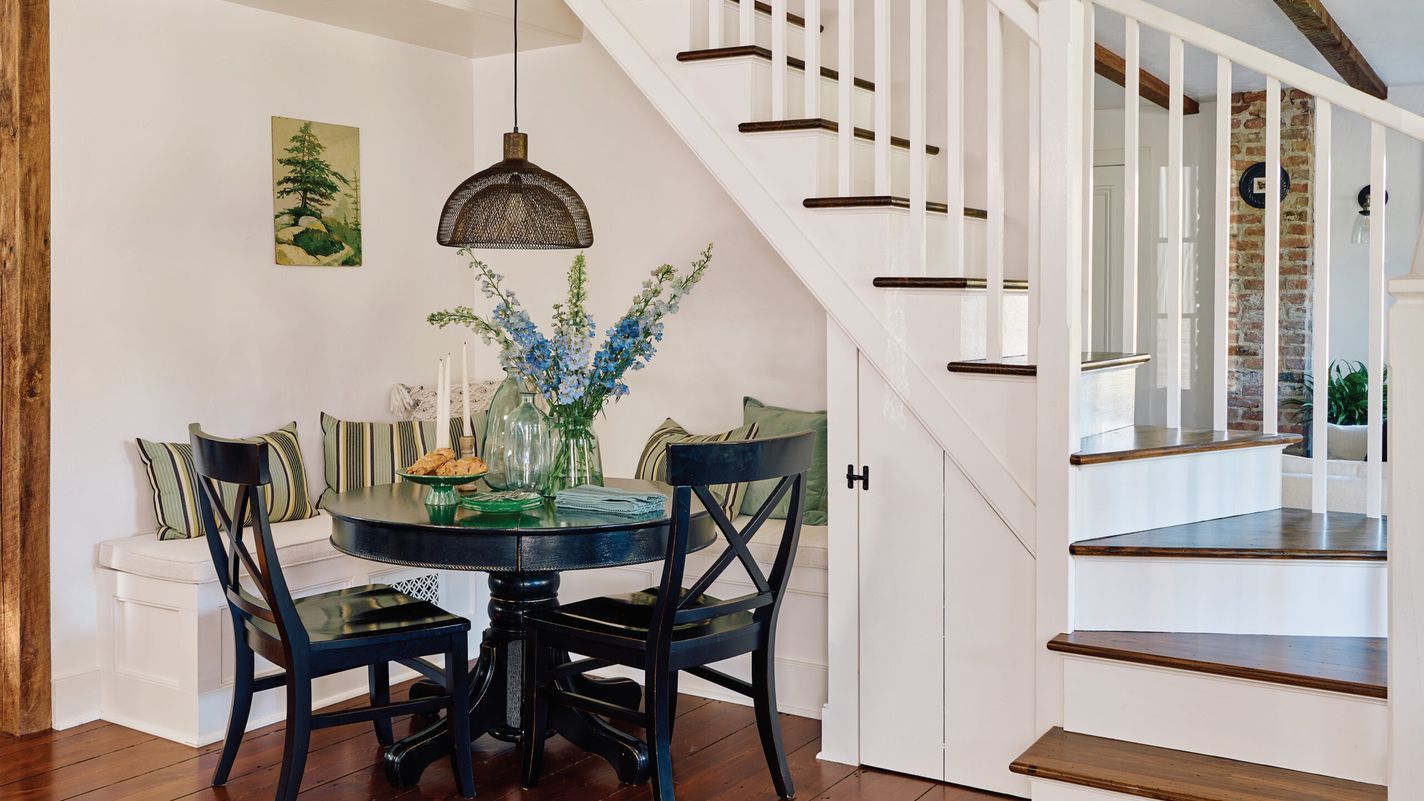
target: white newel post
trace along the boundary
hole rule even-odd
[[[1071,631],[1071,563],[1068,550],[1073,509],[1072,472],[1068,456],[1077,449],[1078,391],[1083,325],[1081,310],[1085,165],[1083,141],[1086,135],[1084,113],[1084,4],[1078,0],[1044,0],[1039,4],[1041,129],[1056,133],[1040,137],[1040,247],[1037,398],[1036,623],[1037,642],[1043,644],[1059,633]],[[1036,728],[1040,733],[1063,722],[1062,659],[1040,646],[1036,674]]]
[[[1394,416],[1388,429],[1391,478],[1389,497],[1389,704],[1391,727],[1389,795],[1392,799],[1424,798],[1424,666],[1424,543],[1417,534],[1424,529],[1424,416],[1417,419],[1411,412],[1424,404],[1424,309],[1424,237],[1413,273],[1389,284],[1395,302],[1389,314],[1391,406],[1405,413]]]

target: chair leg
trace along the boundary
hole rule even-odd
[[[654,801],[674,801],[674,788],[671,758],[673,682],[668,681],[669,675],[675,675],[665,669],[653,668],[645,672],[645,724],[648,740],[651,781]]]
[[[522,762],[521,784],[526,790],[536,787],[541,774],[549,712],[549,700],[543,682],[547,659],[545,649],[540,645],[537,629],[531,628],[526,630],[523,646],[523,703],[521,709],[521,735],[520,742]]]
[[[671,739],[675,728],[678,715],[677,710],[678,705],[679,681],[680,672],[676,671],[672,671],[669,675],[669,722],[668,726],[669,738]]]
[[[235,673],[231,711],[221,756],[212,781],[213,787],[224,786],[227,782],[247,726],[252,702],[255,666],[254,653],[241,638],[239,631],[235,652]]]
[[[472,739],[470,713],[467,636],[463,633],[452,638],[450,650],[446,656],[446,687],[450,696],[449,719],[454,741],[453,767],[458,791],[462,798],[471,798],[475,797],[472,758]]]
[[[311,677],[304,671],[289,670],[287,680],[287,713],[283,755],[276,794],[276,801],[295,801],[299,791],[309,748],[312,718]]]
[[[385,662],[380,662],[368,666],[369,697],[372,706],[389,704],[391,699],[390,694],[389,663]],[[374,718],[373,723],[379,745],[387,748],[395,742],[390,716]]]
[[[752,653],[752,679],[757,728],[776,792],[781,799],[794,798],[794,786],[787,763],[783,743],[776,699],[774,665],[774,649],[769,642]]]

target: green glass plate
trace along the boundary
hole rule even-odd
[[[464,508],[487,514],[510,514],[525,511],[539,507],[545,501],[538,493],[527,491],[509,491],[507,492],[491,492],[471,494],[462,497],[460,503]]]

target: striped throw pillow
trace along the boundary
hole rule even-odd
[[[376,486],[400,482],[397,470],[402,469],[436,447],[436,422],[431,420],[388,423],[344,421],[322,412],[323,446],[326,487],[318,504],[323,506],[334,494]],[[450,419],[450,441],[457,445],[464,432],[463,420],[457,416]],[[475,412],[473,424],[476,430],[483,430],[485,412]]]
[[[636,477],[643,480],[667,482],[667,445],[677,443],[708,443],[741,441],[755,439],[759,425],[753,422],[722,433],[705,435],[693,435],[671,418],[669,418],[650,435],[638,463]],[[728,485],[713,485],[710,490],[730,519],[738,515],[748,484],[732,484]]]
[[[202,535],[202,525],[199,516],[198,495],[201,491],[190,444],[186,443],[164,443],[138,439],[138,449],[150,481],[158,523],[157,534],[160,540],[188,539]],[[317,513],[309,498],[305,467],[297,436],[297,424],[293,422],[277,430],[254,438],[268,443],[268,467],[272,481],[263,490],[270,521],[274,523],[311,518]],[[218,486],[225,506],[231,514],[236,505],[237,486],[223,483]]]

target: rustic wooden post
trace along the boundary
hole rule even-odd
[[[49,0],[0,0],[0,733],[25,734],[51,727],[51,686],[49,592],[49,519],[50,251]]]

